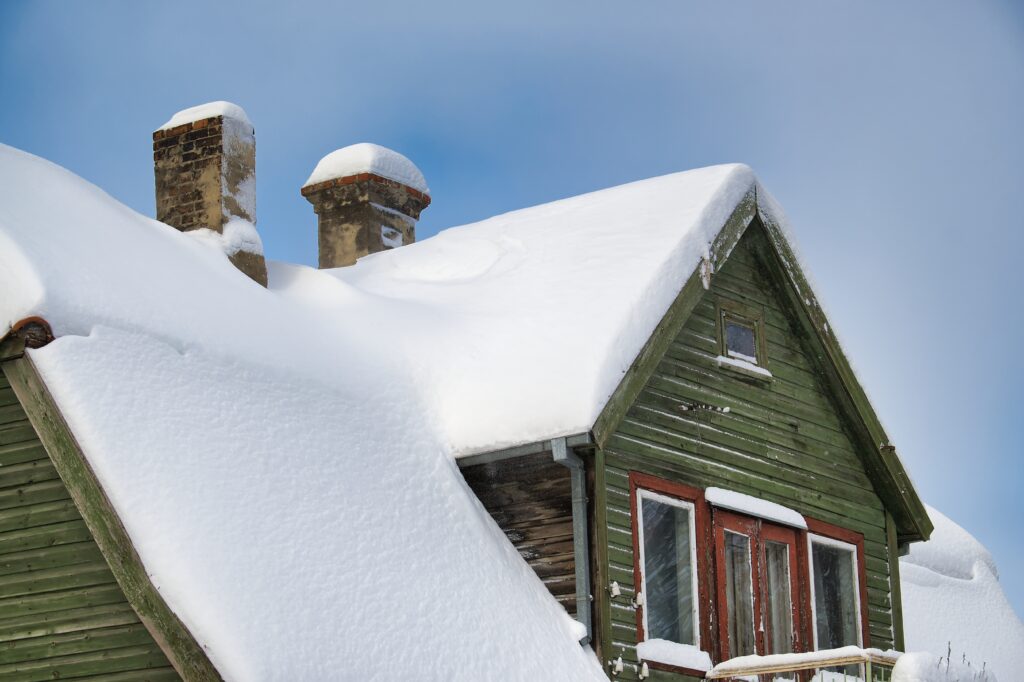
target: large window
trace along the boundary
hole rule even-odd
[[[832,538],[811,534],[809,538],[809,549],[811,569],[811,585],[815,644],[817,649],[831,649],[849,645],[862,645],[862,638],[858,560],[856,545]]]
[[[649,639],[662,639],[682,644],[697,646],[699,642],[697,603],[697,583],[694,504],[647,490],[640,489],[637,493],[638,524],[641,538],[641,587],[647,607],[644,611],[644,631]]]
[[[715,549],[719,568],[717,572],[719,655],[722,660],[746,655],[788,653],[798,650],[799,614],[795,608],[798,585],[796,572],[799,538],[798,530],[761,519],[716,508],[714,514]]]
[[[661,652],[671,651],[670,661],[650,660],[651,665],[677,671],[698,670],[697,662],[703,660],[710,666],[709,581],[709,559],[703,549],[708,546],[710,530],[707,505],[701,490],[632,471],[629,475],[633,532],[635,605],[638,642],[653,642]]]
[[[863,535],[809,518],[758,498],[727,491],[696,489],[636,472],[629,473],[633,533],[634,591],[632,606],[636,608],[638,643],[651,642],[649,651],[672,651],[673,660],[694,660],[686,656],[713,654],[717,661],[754,654],[763,655],[839,648],[849,645],[867,646],[865,575]],[[667,663],[665,659],[645,659],[668,670],[698,670],[697,665]]]

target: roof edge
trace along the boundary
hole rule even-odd
[[[43,317],[33,316],[21,320],[13,324],[9,330],[0,338],[0,362],[21,357],[26,349],[39,348],[44,346],[53,341],[54,337],[51,326]]]
[[[896,519],[902,526],[899,541],[926,541],[934,528],[926,509],[893,446],[837,338],[803,270],[773,206],[769,195],[768,201],[757,200],[757,215],[785,276],[797,294],[791,297],[791,302],[803,315],[808,322],[807,329],[823,348],[829,365],[834,371],[833,383],[842,389],[847,407],[860,420],[870,444],[868,450],[880,472],[888,478],[893,487],[890,492],[897,493],[897,506],[902,513]]]
[[[635,400],[671,342],[688,318],[704,293],[710,285],[710,273],[716,271],[727,259],[757,213],[756,181],[738,202],[718,233],[710,248],[710,256],[700,262],[691,274],[634,360],[622,377],[595,421],[591,430],[595,443],[601,448],[623,419],[628,408]]]
[[[807,323],[807,332],[822,345],[830,369],[830,381],[842,396],[843,408],[861,423],[867,455],[866,466],[882,477],[883,501],[887,507],[893,507],[900,527],[899,542],[927,540],[934,528],[925,508],[838,341],[786,235],[778,207],[756,179],[748,191],[737,204],[712,243],[709,258],[701,262],[691,274],[604,406],[591,428],[594,444],[603,447],[637,397],[670,343],[685,323],[708,287],[712,274],[722,266],[750,225],[756,220],[763,227],[786,280],[796,294],[791,302]]]
[[[192,681],[218,681],[222,679],[201,645],[164,600],[153,584],[118,514],[107,496],[70,428],[36,368],[27,355],[19,354],[0,365],[73,500],[129,603],[175,669],[184,679]]]

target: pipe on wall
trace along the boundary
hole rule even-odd
[[[587,513],[586,477],[584,463],[567,444],[566,437],[551,440],[551,447],[554,461],[570,469],[572,502],[573,540],[576,592],[576,619],[586,627],[586,636],[580,640],[581,645],[587,645],[592,639],[589,548]]]

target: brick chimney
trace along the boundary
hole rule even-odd
[[[374,144],[362,143],[336,150],[321,160],[301,190],[302,194],[313,206],[318,218],[319,268],[331,268],[352,265],[359,258],[368,254],[415,242],[415,225],[421,213],[430,203],[429,189],[421,172],[408,158],[396,152]]]
[[[182,231],[209,230],[234,265],[259,284],[267,286],[267,272],[261,242],[255,228],[255,142],[254,129],[244,111],[236,105],[221,101],[202,105],[179,112],[153,134],[157,219]]]

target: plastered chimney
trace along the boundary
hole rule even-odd
[[[415,242],[415,225],[421,213],[430,203],[429,189],[421,172],[408,158],[394,151],[370,143],[362,143],[336,150],[321,160],[301,190],[303,195],[313,206],[318,218],[319,268],[331,268],[352,265],[361,256]]]
[[[202,105],[179,112],[153,134],[157,219],[182,231],[209,230],[232,262],[244,273],[264,287],[267,283],[267,272],[260,239],[256,231],[255,190],[255,138],[253,126],[240,106],[221,101]]]

